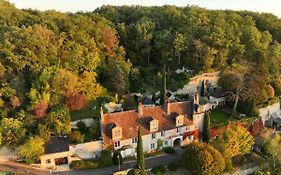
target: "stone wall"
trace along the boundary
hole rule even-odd
[[[199,85],[200,87],[203,80],[205,81],[207,80],[214,86],[216,86],[219,78],[220,72],[218,71],[219,72],[208,73],[204,73],[200,75],[194,77],[190,79],[189,83],[185,85],[184,86],[183,88],[176,91],[175,94],[194,94],[198,90],[197,88]]]
[[[265,123],[265,121],[269,119],[272,113],[274,113],[280,111],[280,103],[275,103],[275,104],[268,106],[264,108],[260,108],[259,111],[263,124]]]
[[[100,157],[102,150],[102,142],[100,139],[99,141],[95,141],[84,143],[73,145],[69,146],[69,150],[72,156],[73,155],[74,155],[82,159],[96,159]]]

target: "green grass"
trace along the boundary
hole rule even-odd
[[[211,116],[211,124],[214,126],[220,125],[224,125],[228,124],[228,123],[230,119],[230,114],[228,114],[218,109],[213,109],[215,110],[212,110],[210,114]]]

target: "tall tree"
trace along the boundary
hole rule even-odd
[[[143,175],[145,174],[145,167],[144,154],[143,149],[142,134],[140,126],[138,129],[138,135],[137,150],[137,165],[140,170],[140,174]]]
[[[205,95],[205,81],[203,80],[201,84],[201,88],[200,93],[203,98]]]
[[[211,135],[210,130],[210,116],[209,112],[205,112],[204,116],[203,125],[202,137],[202,141],[206,143],[209,143]]]
[[[211,145],[204,143],[200,142],[196,143],[197,142],[189,144],[184,150],[182,156],[184,164],[188,169],[192,171],[192,174],[208,175],[215,174],[221,174],[222,172],[225,168],[225,162],[223,157],[222,154]]]
[[[167,76],[166,78],[167,74],[166,76],[166,64],[164,64],[162,76],[162,82],[160,94],[160,103],[161,105],[165,105],[167,103],[166,90],[167,83],[166,80]]]
[[[250,152],[254,144],[254,139],[253,137],[247,129],[242,126],[238,124],[229,124],[226,129],[219,137],[215,139],[212,143],[216,149],[218,149],[223,155],[224,156],[229,167],[230,169],[232,166],[231,159],[236,156],[245,154]]]

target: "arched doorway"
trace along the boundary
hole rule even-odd
[[[176,148],[180,148],[181,146],[181,140],[182,139],[178,138],[174,140],[173,143],[173,147]]]

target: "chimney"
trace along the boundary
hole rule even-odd
[[[140,116],[144,115],[143,114],[143,106],[141,100],[140,102],[139,100],[138,105],[137,111]]]
[[[171,105],[169,101],[167,103],[167,114],[169,115],[171,111],[171,108],[170,110],[171,106]]]

